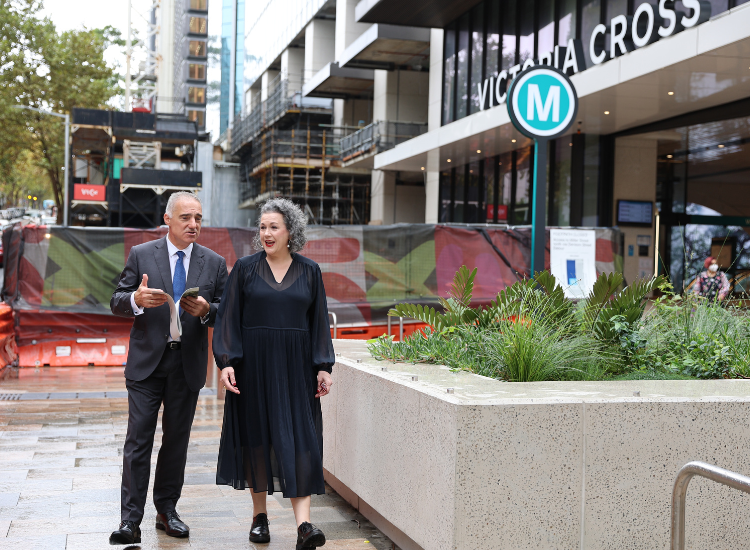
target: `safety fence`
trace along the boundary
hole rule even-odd
[[[530,229],[525,227],[457,226],[418,224],[401,224],[390,226],[308,226],[308,243],[302,254],[320,264],[331,313],[337,316],[339,332],[355,337],[370,336],[375,326],[386,325],[388,311],[394,304],[404,302],[437,305],[437,298],[447,293],[455,272],[461,265],[478,269],[474,290],[474,303],[487,303],[509,284],[528,276]],[[21,349],[21,364],[49,365],[49,357],[70,357],[69,364],[124,364],[132,320],[114,317],[109,310],[110,299],[131,248],[136,245],[164,237],[167,229],[67,228],[15,224],[4,229],[3,238],[5,260],[4,299],[14,310],[16,342]],[[218,228],[204,227],[198,242],[224,256],[230,269],[239,258],[256,252],[253,242],[257,230],[250,228]],[[596,228],[596,267],[598,272],[621,270],[620,233],[615,228]],[[79,355],[78,348],[93,350],[88,354]]]

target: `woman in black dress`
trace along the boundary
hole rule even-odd
[[[319,398],[329,393],[334,353],[330,333],[325,292],[319,265],[297,253],[305,246],[306,217],[299,207],[285,199],[272,199],[261,207],[258,240],[262,251],[237,261],[227,282],[217,316],[213,341],[213,350],[227,392],[217,471],[217,484],[231,485],[236,489],[251,488],[255,516],[249,537],[251,542],[268,542],[270,537],[266,512],[266,494],[278,491],[291,500],[298,527],[297,550],[325,545],[325,535],[310,523],[310,494],[325,494],[322,461],[322,416]]]

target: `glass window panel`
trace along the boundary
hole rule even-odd
[[[189,32],[193,34],[199,34],[203,35],[207,34],[207,18],[201,17],[190,17],[189,22]]]
[[[190,0],[190,9],[193,10],[206,11],[207,9],[207,0]]]
[[[555,0],[539,0],[539,11],[538,20],[539,18],[538,44],[537,48],[538,56],[545,52],[552,52],[554,48],[555,42],[554,30],[555,30]]]
[[[452,222],[460,223],[464,222],[464,204],[465,182],[465,166],[456,168],[455,175],[453,210]]]
[[[606,0],[606,11],[605,16],[607,21],[609,21],[614,17],[620,15],[627,15],[628,7],[628,0]]]
[[[484,178],[484,192],[483,201],[484,205],[483,220],[480,217],[480,221],[486,221],[488,223],[493,223],[495,220],[495,173],[498,160],[497,157],[489,157],[484,160],[483,174]]]
[[[464,211],[464,223],[476,223],[480,221],[480,210],[482,207],[480,199],[480,164],[477,160],[468,165],[469,171],[466,182],[466,203]]]
[[[500,62],[500,3],[496,0],[494,1],[488,0],[487,23],[485,54],[486,64],[486,77],[495,75],[499,72]]]
[[[747,2],[750,2],[750,0],[735,0],[735,5],[737,6],[743,4]]]
[[[572,141],[570,136],[564,137],[556,139],[554,164],[551,169],[555,170],[553,174],[554,188],[552,195],[553,203],[550,225],[566,226],[570,226],[571,186],[571,175]]]
[[[513,160],[512,153],[508,152],[499,156],[498,168],[499,190],[497,213],[497,222],[508,223],[508,214],[512,198],[512,188]]]
[[[521,3],[519,7],[520,11],[519,40],[519,63],[523,64],[526,59],[534,58],[534,40],[535,36],[534,29],[534,2],[528,0]]]
[[[560,15],[557,45],[567,45],[569,39],[576,38],[576,31],[577,17],[576,12],[577,4],[577,0],[559,0],[560,6]]]
[[[516,178],[515,201],[512,223],[518,225],[531,224],[530,195],[533,181],[532,164],[533,147],[517,150],[516,167]]]
[[[455,53],[456,41],[455,23],[446,28],[444,42],[444,73],[443,96],[443,124],[448,124],[454,120],[455,81],[456,57]]]
[[[205,95],[206,89],[199,87],[188,87],[188,99],[190,103],[194,103],[205,104]]]
[[[593,66],[589,50],[589,46],[592,30],[600,23],[601,11],[601,0],[582,0],[581,33],[583,50],[587,68]]]
[[[720,13],[727,11],[729,8],[729,0],[710,0],[711,8],[711,15],[712,17]],[[737,6],[738,5],[744,2],[736,2]]]
[[[583,199],[582,218],[582,222],[583,226],[598,226],[598,190],[600,157],[599,148],[599,135],[585,135],[584,162]]]
[[[483,78],[484,37],[484,3],[479,3],[472,11],[471,54],[471,70],[470,93],[470,113],[474,113],[480,110],[480,101],[479,88],[482,84]]]
[[[516,42],[516,0],[509,0],[502,3],[502,69],[508,69],[516,64],[517,53]]]
[[[467,113],[468,101],[469,67],[469,14],[468,12],[458,20],[458,44],[457,59],[456,82],[456,108],[455,119],[459,119],[465,117]]]
[[[206,57],[206,41],[191,40],[189,43],[189,55],[195,57]]]
[[[191,63],[189,66],[189,78],[195,80],[206,80],[206,66],[201,64],[195,64]]]
[[[203,111],[192,110],[188,110],[188,119],[191,121],[197,122],[198,126],[201,127],[205,125],[205,112]]]
[[[446,223],[450,222],[451,204],[451,171],[445,171],[440,173],[440,202],[439,221],[442,223]]]

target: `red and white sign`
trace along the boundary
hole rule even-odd
[[[497,205],[497,221],[507,221],[508,205]],[[487,205],[487,221],[491,221],[495,219],[494,212],[494,205]]]
[[[74,200],[95,201],[106,201],[106,186],[101,185],[74,184]]]

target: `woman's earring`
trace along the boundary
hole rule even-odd
[[[288,242],[287,247],[290,248],[290,244]]]

